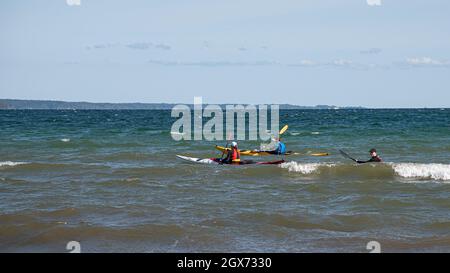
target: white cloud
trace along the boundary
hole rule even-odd
[[[171,50],[171,46],[164,44],[157,44],[146,42],[139,42],[135,43],[127,44],[123,45],[119,43],[114,43],[96,44],[84,47],[88,50],[95,49],[106,49],[124,47],[131,49],[144,50],[152,49],[152,48],[156,49],[165,50]]]
[[[364,71],[371,69],[381,68],[380,66],[376,64],[372,64],[360,63],[349,60],[343,59],[337,59],[327,63],[324,63],[325,66],[340,68],[345,69],[350,69]]]
[[[336,59],[338,60],[334,60],[332,63],[333,65],[340,66],[348,66],[353,64],[353,62],[348,60],[342,59]]]
[[[427,57],[421,57],[419,58],[408,58],[404,61],[384,64],[376,63],[364,63],[346,59],[336,59],[328,61],[316,61],[308,59],[305,59],[294,62],[285,62],[261,60],[247,61],[212,60],[192,61],[154,60],[148,60],[148,64],[170,66],[191,66],[214,67],[264,67],[288,67],[311,68],[318,68],[325,67],[337,69],[346,69],[363,71],[376,70],[384,70],[394,68],[434,67],[450,68],[450,60],[440,60]]]
[[[95,49],[106,49],[118,47],[121,45],[118,43],[106,43],[104,44],[97,44],[91,45],[84,47],[88,50]]]
[[[450,61],[446,60],[438,60],[428,57],[422,57],[418,58],[416,57],[414,58],[407,58],[406,60],[406,64],[413,66],[448,66],[450,65]]]
[[[279,65],[281,64],[275,62],[269,61],[254,61],[250,62],[234,61],[175,61],[155,60],[149,60],[148,63],[157,65],[174,66],[204,66],[209,67],[232,66],[268,66]]]
[[[381,6],[382,2],[381,4],[381,0],[366,0],[367,4],[370,6]]]
[[[320,63],[313,61],[311,60],[306,59],[299,61],[300,62],[285,64],[288,66],[298,66],[311,67],[320,65]]]
[[[164,44],[156,44],[145,42],[140,42],[138,43],[134,43],[126,45],[127,47],[131,49],[135,49],[146,50],[152,48],[166,50],[170,50],[171,48],[171,46]]]
[[[382,50],[378,48],[371,48],[367,50],[363,50],[359,52],[362,54],[377,54],[381,53]]]
[[[352,61],[343,59],[338,59],[328,62],[319,62],[311,60],[306,59],[291,63],[286,63],[275,61],[267,61],[263,60],[257,61],[229,61],[225,60],[209,61],[183,61],[161,60],[157,60],[153,59],[148,61],[149,64],[157,65],[172,66],[191,66],[214,67],[228,67],[232,66],[237,67],[273,67],[277,66],[294,67],[313,68],[318,67],[332,67],[336,69],[349,69],[358,70],[365,71],[363,70],[386,68],[376,64],[368,64],[356,63]]]
[[[148,49],[154,45],[151,43],[139,42],[141,43],[138,43],[128,44],[127,47],[133,49],[139,49],[143,50]]]
[[[300,63],[301,65],[310,66],[317,64],[313,61],[309,60],[301,60]]]
[[[154,48],[166,50],[170,50],[171,48],[171,46],[164,44],[158,44],[154,46],[156,47]]]

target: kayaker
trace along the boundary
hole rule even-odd
[[[227,156],[224,161],[224,163],[231,164],[240,162],[240,153],[239,151],[237,142],[233,141],[231,144],[231,149],[227,151]]]
[[[381,156],[380,158],[378,155],[376,149],[375,150],[374,148],[369,151],[371,158],[369,160],[365,161],[361,161],[357,160],[356,162],[360,164],[364,163],[377,162],[382,162]]]
[[[286,146],[282,141],[281,143],[281,138],[278,138],[277,140],[278,142],[277,147],[274,152],[279,155],[282,155],[286,153]]]

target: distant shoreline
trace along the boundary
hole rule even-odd
[[[0,109],[35,110],[41,109],[44,110],[171,110],[175,105],[184,104],[193,107],[193,104],[175,103],[103,103],[81,102],[54,101],[52,100],[30,100],[8,99],[0,99]],[[359,106],[355,107],[340,107],[332,105],[302,106],[289,104],[278,104],[280,108],[285,110],[288,109],[365,109]],[[232,103],[226,104],[219,104],[222,105],[236,105]]]
[[[183,104],[193,108],[193,104],[176,103],[104,103],[82,102],[74,102],[47,100],[30,100],[8,99],[0,99],[0,110],[170,110],[176,105]],[[403,107],[395,108],[373,108],[358,106],[345,106],[343,107],[332,105],[303,106],[290,104],[278,104],[281,110],[327,110],[350,109],[448,109],[448,107],[443,107],[401,108]],[[237,105],[233,103],[226,104],[220,104],[221,106],[228,105]]]

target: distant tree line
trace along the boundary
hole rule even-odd
[[[0,99],[0,109],[32,109],[55,110],[69,110],[73,109],[80,110],[167,110],[171,109],[178,104],[166,103],[101,103],[79,102],[52,101],[48,100],[24,100]],[[279,104],[280,109],[319,109],[356,108],[363,108],[361,107],[339,107],[326,105],[308,106],[301,106],[289,104]],[[186,105],[193,107],[192,103]],[[223,106],[227,104],[222,104]]]

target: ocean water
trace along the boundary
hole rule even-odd
[[[176,154],[205,158],[221,156],[214,148],[214,144],[225,145],[224,141],[173,141],[170,133],[173,119],[169,111],[88,111],[5,110],[0,112],[0,252],[67,252],[66,245],[69,241],[80,241],[82,252],[367,252],[366,246],[369,241],[379,241],[382,252],[450,252],[450,109],[414,109],[368,110],[286,110],[280,112],[280,124],[290,124],[284,138],[287,148],[304,154],[287,157],[282,165],[258,165],[237,166],[196,164],[176,159]],[[376,147],[386,163],[357,165],[339,155],[338,149],[343,149],[359,159],[368,159],[368,149]],[[241,149],[258,148],[261,143],[257,141],[240,141]],[[311,152],[329,152],[330,156],[318,157],[303,155]],[[254,160],[274,160],[278,157],[263,157]]]

